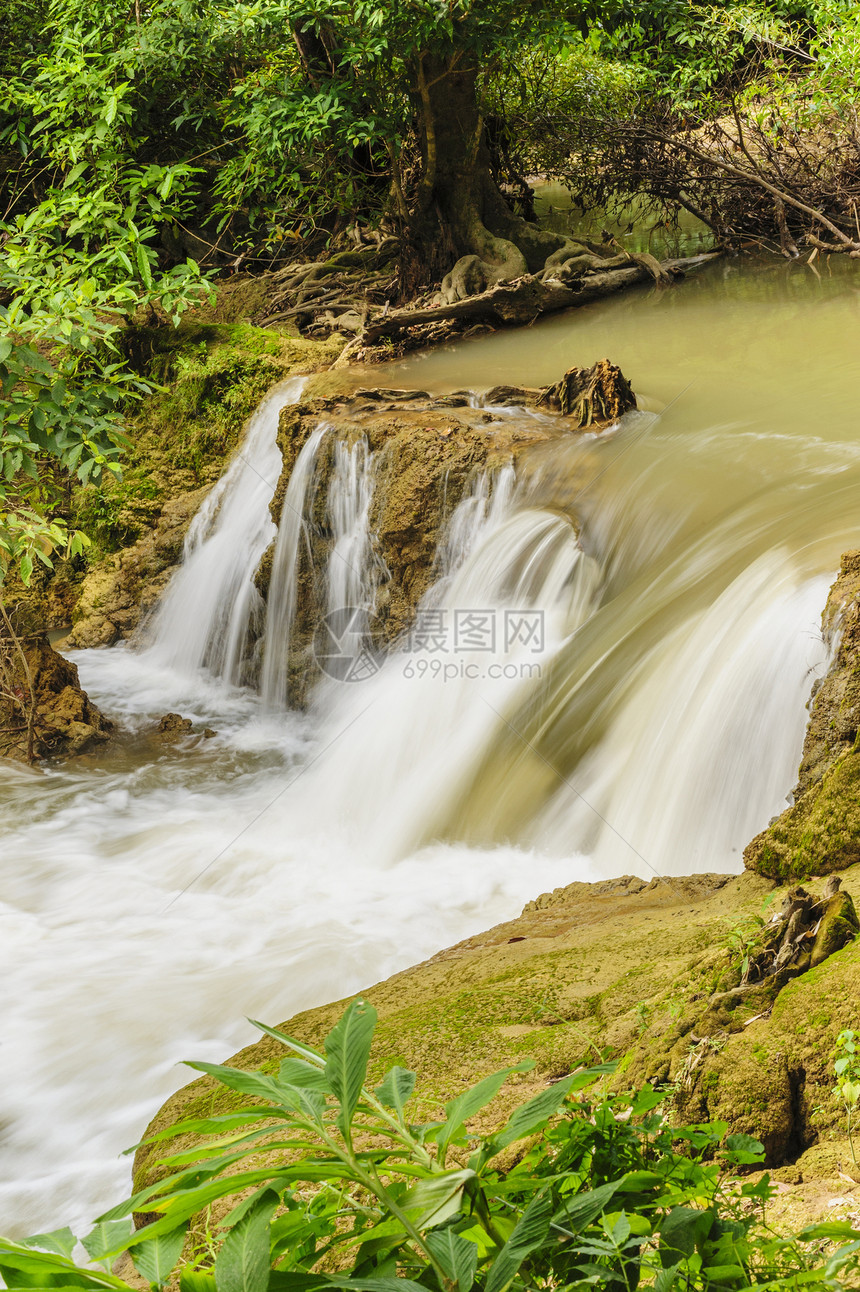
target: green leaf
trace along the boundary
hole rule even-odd
[[[602,1214],[615,1194],[625,1185],[625,1180],[621,1179],[601,1186],[596,1189],[579,1194],[569,1199],[558,1210],[553,1218],[554,1223],[562,1225],[575,1234],[584,1229]]]
[[[446,1104],[447,1121],[436,1137],[439,1147],[439,1159],[444,1161],[448,1145],[469,1119],[494,1099],[509,1076],[514,1073],[527,1071],[534,1067],[534,1060],[525,1060],[519,1064],[503,1069],[485,1078]]]
[[[30,582],[33,570],[33,559],[29,552],[24,552],[20,559],[19,566],[19,573],[21,580],[25,587],[29,587]]]
[[[382,1083],[375,1091],[376,1098],[386,1107],[395,1109],[402,1118],[404,1106],[411,1096],[413,1092],[417,1078],[414,1072],[395,1065],[386,1074]]]
[[[848,1222],[822,1222],[807,1226],[797,1235],[801,1242],[810,1242],[823,1239],[830,1240],[860,1238],[860,1230],[853,1228]]]
[[[216,1283],[213,1275],[193,1269],[189,1266],[184,1266],[180,1275],[180,1292],[216,1292]]]
[[[726,1144],[727,1156],[735,1163],[741,1165],[749,1165],[762,1161],[765,1151],[764,1146],[761,1142],[746,1134],[736,1133],[727,1137]]]
[[[339,1021],[325,1039],[324,1046],[326,1057],[325,1073],[331,1089],[340,1103],[339,1126],[345,1138],[349,1138],[352,1118],[359,1100],[366,1073],[377,1016],[376,1010],[359,997],[351,1003]]]
[[[64,190],[69,188],[77,182],[87,168],[88,162],[84,161],[75,165],[66,177],[62,186]]]
[[[525,1258],[545,1241],[548,1233],[552,1212],[552,1201],[547,1193],[540,1193],[533,1198],[519,1220],[507,1241],[491,1264],[485,1284],[485,1292],[504,1292],[515,1276]]]
[[[47,1233],[34,1235],[26,1239],[24,1245],[37,1248],[64,1256],[71,1257],[77,1243],[77,1239],[70,1228],[66,1228]]]
[[[172,1232],[157,1236],[136,1246],[131,1253],[133,1262],[138,1272],[151,1283],[160,1287],[167,1282],[181,1254],[188,1224],[184,1224]]]
[[[80,1240],[92,1260],[102,1262],[113,1257],[123,1250],[126,1240],[132,1232],[131,1220],[126,1219],[98,1223],[89,1234]]]
[[[450,1228],[427,1234],[425,1241],[430,1253],[451,1281],[455,1283],[461,1292],[469,1292],[474,1282],[477,1267],[478,1251],[476,1244],[462,1237]]]
[[[475,1176],[475,1172],[468,1168],[427,1177],[418,1181],[401,1200],[399,1205],[417,1228],[437,1227],[460,1210],[463,1191],[467,1182]]]
[[[213,1077],[222,1084],[241,1093],[255,1096],[270,1102],[280,1103],[281,1091],[276,1081],[261,1072],[240,1070],[224,1065],[213,1064],[201,1061],[186,1061],[186,1065]]]
[[[278,1083],[300,1088],[328,1093],[330,1088],[324,1071],[312,1064],[300,1059],[288,1057],[281,1062],[279,1070]]]
[[[140,242],[135,242],[135,256],[142,283],[147,290],[152,290],[153,282],[150,263],[144,247]]]
[[[269,1190],[258,1202],[229,1232],[216,1257],[214,1271],[217,1292],[267,1292],[270,1272],[270,1253],[269,1226],[272,1215],[279,1204],[278,1194]]]
[[[713,1227],[714,1213],[677,1205],[669,1212],[660,1225],[660,1259],[664,1268],[677,1261],[678,1256],[690,1257],[698,1244],[705,1240]]]

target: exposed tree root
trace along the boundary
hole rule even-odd
[[[543,314],[585,304],[656,276],[649,262],[653,257],[617,257],[609,262],[601,262],[586,249],[583,254],[590,261],[575,272],[569,268],[572,257],[562,263],[571,277],[564,281],[555,273],[526,274],[511,282],[501,282],[486,291],[444,304],[421,309],[406,309],[381,315],[367,324],[362,339],[363,344],[372,344],[386,337],[395,337],[409,329],[437,322],[469,322],[507,325],[528,324]],[[722,253],[716,252],[683,259],[669,260],[657,265],[661,281],[675,281],[688,271],[713,259]],[[592,260],[615,267],[598,269],[592,266]]]
[[[767,985],[778,991],[791,979],[817,966],[855,937],[860,927],[852,899],[848,893],[839,891],[841,880],[831,875],[819,900],[799,886],[786,895],[780,910],[746,949],[740,983],[735,987],[710,997],[710,1006],[737,1001]]]

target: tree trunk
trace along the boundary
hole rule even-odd
[[[498,282],[509,281],[528,272],[531,266],[516,234],[529,226],[509,209],[491,174],[489,153],[477,97],[478,69],[460,52],[443,57],[424,53],[413,69],[413,96],[420,127],[422,175],[416,208],[411,218],[404,269],[404,292],[410,295],[419,284],[446,278],[445,298],[456,299],[482,291]],[[448,282],[453,261],[457,261],[455,286]],[[548,252],[545,248],[534,266],[541,268]]]
[[[587,257],[591,267],[610,268],[629,261],[625,254],[608,260],[564,235],[537,228],[512,211],[492,176],[491,160],[477,94],[478,69],[461,50],[443,57],[425,52],[413,67],[413,99],[419,124],[422,159],[422,177],[415,206],[410,218],[401,265],[401,291],[408,298],[421,286],[442,280],[442,298],[447,305],[483,292],[497,285],[550,269],[554,276],[571,257]]]

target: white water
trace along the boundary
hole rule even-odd
[[[300,546],[304,540],[307,521],[307,509],[315,483],[316,459],[326,428],[320,425],[310,436],[299,452],[285,492],[272,565],[265,633],[263,639],[263,658],[261,688],[264,703],[267,709],[283,709],[287,705],[289,685],[289,648],[297,601]]]
[[[239,604],[230,581],[173,631],[163,617],[154,649],[77,653],[84,686],[132,734],[118,751],[53,770],[3,769],[0,797],[6,817],[0,972],[4,986],[0,1060],[0,1231],[29,1232],[85,1222],[128,1189],[128,1164],[116,1153],[139,1137],[157,1104],[188,1075],[174,1065],[183,1057],[220,1059],[253,1038],[245,1014],[277,1022],[308,1005],[348,994],[505,917],[547,887],[612,873],[738,868],[738,848],[781,807],[797,765],[821,605],[840,552],[855,542],[860,503],[860,435],[856,415],[853,295],[814,302],[821,350],[813,364],[807,310],[731,298],[687,319],[689,295],[648,296],[454,352],[452,364],[470,363],[482,381],[545,380],[596,345],[617,358],[659,408],[696,376],[704,385],[661,418],[633,421],[608,440],[576,441],[572,456],[558,448],[521,498],[510,475],[481,481],[455,515],[427,610],[545,610],[544,646],[468,654],[443,635],[444,649],[401,651],[360,686],[326,686],[305,716],[281,709],[287,678],[269,683],[270,708],[226,679],[237,674],[212,649],[231,635],[220,614]],[[362,494],[368,475],[357,459],[338,533],[361,542],[360,579],[373,578]],[[150,742],[145,731],[169,708],[217,729],[216,739],[167,748]],[[289,540],[293,571],[272,586],[289,591],[314,481],[310,450]],[[239,468],[199,521],[200,540],[227,523]],[[432,377],[445,355],[419,361],[424,388],[463,386],[462,371]],[[265,548],[274,465],[254,542]],[[479,676],[433,674],[434,663],[460,668],[468,657]],[[207,548],[199,541],[169,596]],[[566,517],[573,509],[585,522],[580,545]],[[740,361],[777,376],[750,382]],[[267,632],[284,646],[272,602]],[[234,663],[244,651],[244,627],[235,633]]]
[[[191,677],[203,666],[213,675],[237,684],[245,680],[246,646],[249,630],[259,626],[264,608],[253,580],[261,558],[276,532],[268,510],[281,471],[281,458],[276,439],[279,412],[284,405],[298,401],[306,379],[297,377],[271,390],[252,417],[242,446],[197,513],[186,535],[182,568],[173,579],[150,626],[153,662]]]

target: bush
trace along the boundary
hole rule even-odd
[[[763,1228],[761,1211],[771,1191],[768,1177],[742,1182],[729,1173],[760,1161],[762,1146],[745,1135],[727,1136],[725,1124],[672,1128],[662,1107],[666,1095],[647,1086],[631,1096],[605,1093],[610,1063],[580,1070],[553,1082],[514,1110],[500,1130],[476,1138],[466,1125],[497,1096],[508,1077],[531,1068],[531,1060],[491,1075],[446,1104],[444,1120],[414,1124],[407,1111],[416,1084],[415,1074],[395,1065],[373,1091],[365,1085],[376,1015],[369,1003],[354,1000],[326,1039],[324,1054],[259,1023],[287,1052],[276,1074],[201,1063],[190,1064],[244,1097],[245,1106],[223,1115],[183,1122],[145,1141],[150,1144],[183,1135],[206,1136],[195,1146],[162,1159],[168,1174],[105,1214],[83,1241],[92,1263],[80,1267],[71,1257],[76,1240],[68,1229],[17,1243],[0,1239],[0,1272],[10,1288],[57,1287],[127,1290],[129,1285],[108,1272],[112,1258],[128,1250],[140,1274],[156,1289],[178,1279],[181,1292],[304,1292],[332,1288],[369,1292],[503,1292],[528,1288],[698,1290],[736,1292],[750,1288],[845,1288],[859,1271],[857,1234],[846,1225],[815,1225],[793,1239],[776,1239]],[[239,1198],[220,1222],[216,1243],[188,1241],[188,1224],[215,1203]],[[517,1164],[501,1170],[500,1154],[531,1140]],[[149,1223],[132,1232],[131,1213],[145,1213]],[[849,1240],[826,1257],[819,1248],[835,1239]]]

